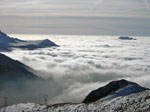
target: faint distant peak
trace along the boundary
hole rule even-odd
[[[135,40],[137,39],[130,37],[126,36],[122,36],[117,39],[124,40]]]

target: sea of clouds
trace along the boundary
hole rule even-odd
[[[48,38],[61,47],[56,47],[48,48],[33,50],[15,50],[9,53],[5,52],[6,55],[18,60],[34,69],[37,75],[46,79],[51,78],[56,83],[50,87],[46,87],[51,91],[53,91],[53,95],[49,94],[49,103],[51,104],[55,103],[68,102],[81,102],[89,92],[102,86],[113,80],[122,79],[122,78],[130,80],[142,85],[143,86],[150,88],[150,42],[148,37],[133,37],[137,40],[121,40],[117,37],[107,36],[67,36],[63,35],[59,36],[51,36],[47,35],[43,36],[37,35],[15,35],[15,37],[19,37],[25,39],[33,39]]]

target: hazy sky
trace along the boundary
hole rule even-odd
[[[150,36],[150,0],[0,0],[0,29],[7,33],[27,33],[38,34],[36,33],[43,34],[84,34],[89,35],[87,34],[94,35],[141,35]]]

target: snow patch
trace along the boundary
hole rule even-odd
[[[128,85],[130,86],[126,86],[126,87],[119,90],[114,93],[114,94],[107,96],[107,98],[114,98],[122,96],[126,96],[131,94],[141,92],[146,90],[146,89],[141,87],[137,85]]]
[[[82,103],[76,104],[70,103],[64,104],[50,105],[52,106],[43,105],[32,103],[23,103],[10,106],[6,107],[1,109],[0,112],[38,112],[36,111],[41,112],[119,112],[117,111],[126,112],[133,112],[131,111],[138,112],[140,111],[145,112],[149,112],[150,106],[150,91],[148,90],[146,91],[122,97],[119,97],[107,100],[99,100],[99,101],[87,104]]]

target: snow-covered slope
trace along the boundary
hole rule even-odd
[[[133,82],[131,82],[123,79],[121,80],[113,81],[106,85],[107,86],[101,87],[95,90],[90,93],[89,94],[85,99],[83,102],[83,103],[87,103],[94,102],[100,99],[106,99],[113,98],[121,96],[125,96],[133,93],[136,93],[141,92],[149,89],[142,87],[139,85]]]
[[[35,112],[39,110],[41,112],[42,112],[42,109],[43,111],[46,107],[46,106],[38,104],[32,103],[20,103],[20,104],[9,106],[5,109],[1,109],[0,112]]]
[[[43,40],[29,41],[21,40],[16,38],[12,38],[8,36],[4,33],[0,31],[0,51],[9,51],[13,49],[11,48],[20,48],[25,49],[32,50],[40,48],[50,47],[55,46],[59,46],[57,45],[53,42],[47,39]]]
[[[78,104],[73,104],[69,103],[65,104],[61,104],[53,105],[49,106],[32,103],[23,103],[6,107],[1,109],[0,112],[134,112],[150,112],[150,91],[148,90],[143,92],[132,94],[127,96],[119,97],[111,99],[104,100],[100,100],[96,102],[87,104],[82,103]]]
[[[117,91],[116,91],[112,94],[106,97],[105,98],[105,99],[114,98],[121,96],[124,96],[129,95],[135,93],[141,92],[146,90],[146,88],[144,88],[138,85],[136,85],[132,84],[134,85],[129,85],[124,88],[120,89]]]

